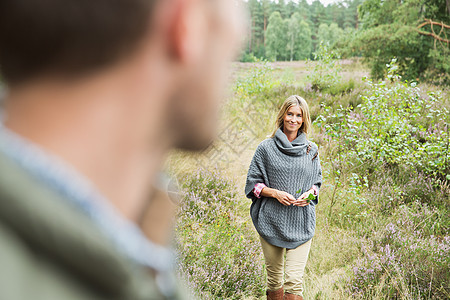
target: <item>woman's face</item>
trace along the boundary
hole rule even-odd
[[[282,130],[286,133],[289,132],[293,132],[297,133],[303,123],[303,115],[301,110],[299,106],[298,105],[294,105],[289,108],[285,115],[284,120],[284,130]]]

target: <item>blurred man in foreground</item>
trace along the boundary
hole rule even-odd
[[[217,112],[228,65],[237,47],[238,14],[234,0],[0,0],[0,73],[7,87],[3,102],[4,107],[0,134],[0,299],[181,299],[186,298],[174,276],[172,253],[169,246],[172,209],[170,202],[160,192],[161,181],[158,175],[168,150],[172,148],[199,150],[208,145],[214,136],[217,120]]]

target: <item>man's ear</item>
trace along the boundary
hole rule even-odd
[[[173,0],[171,1],[173,10],[169,21],[168,40],[169,45],[173,58],[184,64],[190,64],[198,62],[201,58],[203,54],[204,48],[206,46],[207,32],[208,27],[206,5],[203,4],[201,0]]]

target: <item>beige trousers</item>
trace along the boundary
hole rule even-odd
[[[284,288],[285,292],[298,295],[303,297],[303,276],[311,245],[311,240],[294,249],[287,249],[274,246],[270,244],[261,237],[260,237],[266,265],[267,277],[267,290],[277,290],[283,286],[283,275],[285,275]]]

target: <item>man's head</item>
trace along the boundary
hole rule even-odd
[[[170,74],[165,93],[165,102],[167,114],[166,123],[161,127],[175,135],[175,146],[190,149],[199,149],[209,144],[217,117],[216,113],[227,63],[235,52],[238,25],[235,1],[226,0],[0,0],[0,71],[3,79],[11,90],[24,88],[41,80],[52,81],[64,80],[65,84],[105,73],[130,60],[146,49],[158,49],[151,60],[145,61],[145,55],[140,56],[140,66],[143,70],[158,61],[159,68],[163,68],[166,75]],[[136,74],[148,74],[144,71],[136,70]],[[144,82],[148,78],[139,78]],[[149,91],[149,100],[153,91]]]
[[[76,0],[71,1],[47,0],[0,0],[0,64],[3,77],[9,85],[14,86],[24,84],[41,76],[52,75],[72,77],[77,77],[106,66],[129,54],[128,52],[135,48],[148,29],[148,24],[156,1],[134,0]]]

